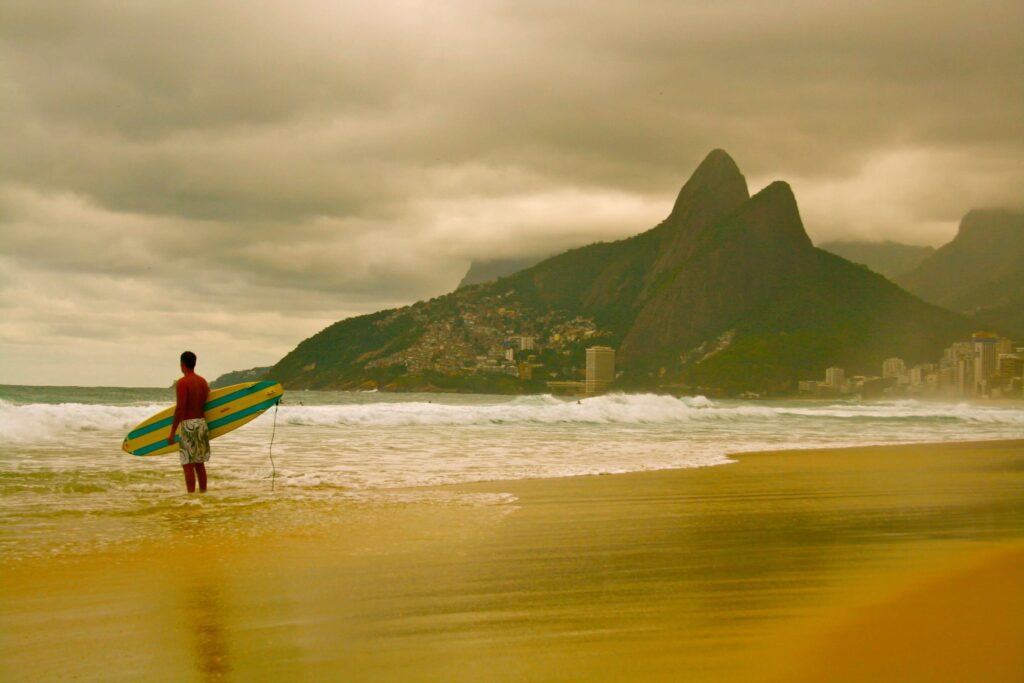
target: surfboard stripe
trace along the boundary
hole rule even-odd
[[[264,411],[275,404],[280,401],[280,397],[275,397],[241,410],[226,417],[216,420],[208,424],[208,429],[212,431],[228,424],[234,422],[252,414]]]
[[[171,417],[165,418],[134,430],[127,435],[126,439],[130,440],[138,438],[153,431],[169,426],[173,423],[173,414]]]
[[[143,456],[165,447],[169,446],[166,440],[162,439],[132,452],[132,455]],[[179,435],[176,434],[174,438],[174,443],[178,444],[180,439]]]
[[[235,400],[240,397],[257,392],[272,386],[277,382],[267,381],[257,383],[250,387],[248,387],[207,402],[204,406],[204,412],[224,404]]]

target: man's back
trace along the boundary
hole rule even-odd
[[[194,372],[197,359],[192,351],[184,351],[180,358],[180,367],[183,374],[176,384],[176,407],[168,443],[173,446],[176,438],[175,434],[180,424],[182,433],[178,436],[179,450],[179,457],[185,477],[187,492],[194,493],[197,481],[201,492],[205,492],[207,481],[205,464],[210,458],[208,426],[204,417],[204,407],[210,392],[208,384],[205,379]]]
[[[180,420],[200,418],[204,416],[204,406],[210,391],[207,381],[196,373],[190,371],[177,381],[176,389],[178,412],[176,416]]]

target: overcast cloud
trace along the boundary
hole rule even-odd
[[[0,16],[0,383],[167,385],[175,375],[179,351],[195,349],[205,375],[274,362],[301,340],[337,319],[438,295],[454,287],[473,258],[541,254],[595,240],[623,237],[650,228],[669,212],[679,186],[709,150],[721,146],[734,156],[755,191],[778,177],[792,183],[811,239],[864,238],[937,245],[949,240],[966,210],[982,206],[1022,207],[1024,191],[1024,5],[1020,2],[688,2],[682,1],[338,2],[6,2]]]

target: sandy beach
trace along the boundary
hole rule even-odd
[[[1024,677],[1024,440],[742,454],[736,464],[697,469],[437,487],[413,497],[354,502],[325,516],[310,508],[303,522],[246,535],[224,533],[201,506],[180,511],[166,539],[135,546],[51,558],[5,561],[0,591],[0,679],[8,680],[656,681],[963,681],[1020,681]]]

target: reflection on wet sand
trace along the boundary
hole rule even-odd
[[[225,606],[223,598],[224,583],[219,576],[211,575],[196,578],[185,585],[185,589],[181,597],[181,611],[184,622],[183,626],[190,634],[195,666],[203,681],[222,681],[231,671],[231,665],[228,639],[225,627]]]

